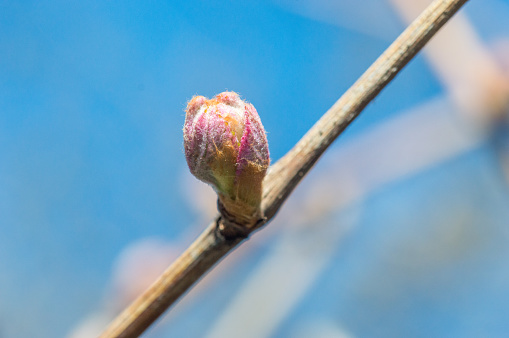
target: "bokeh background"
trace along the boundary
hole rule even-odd
[[[115,1],[4,1],[0,1],[0,337],[93,337],[138,294],[200,233],[214,214],[215,200],[212,190],[189,175],[183,154],[182,131],[186,102],[196,94],[210,97],[225,90],[237,91],[257,108],[268,134],[272,162],[284,155],[430,1],[379,0]],[[335,143],[283,207],[276,220],[227,257],[147,333],[146,337],[502,337],[509,333],[509,126],[509,2],[505,0],[471,0],[419,56],[387,87]]]

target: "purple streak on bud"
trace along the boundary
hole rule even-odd
[[[184,131],[184,143],[186,159],[191,172],[199,179],[212,185],[219,195],[221,201],[227,210],[235,214],[247,212],[253,214],[255,209],[258,210],[261,199],[262,187],[262,182],[270,162],[268,144],[264,129],[255,108],[251,104],[245,103],[235,92],[224,92],[209,100],[201,96],[196,96],[188,103]]]

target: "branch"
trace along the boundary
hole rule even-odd
[[[468,0],[435,0],[391,45],[343,96],[339,99],[289,152],[271,167],[264,181],[264,191],[262,203],[262,210],[265,217],[250,232],[260,228],[271,220],[296,186],[330,145],[360,113],[433,36],[461,7]],[[215,264],[223,257],[245,239],[248,234],[223,216],[219,215],[195,241],[143,294],[118,316],[102,334],[102,338],[119,337],[136,337],[142,334],[153,322]]]

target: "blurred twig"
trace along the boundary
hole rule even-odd
[[[271,220],[289,195],[328,147],[360,113],[364,108],[394,77],[467,0],[435,0],[390,46],[346,93],[342,96],[291,150],[285,156],[272,166],[264,182],[264,192],[262,207],[265,217],[251,232],[262,226]],[[136,337],[143,333],[155,320],[218,261],[246,238],[234,235],[235,231],[227,228],[233,226],[228,222],[223,222],[219,215],[189,248],[156,280],[152,286],[116,318],[104,332],[101,337]],[[226,239],[224,233],[234,234]]]
[[[495,54],[485,44],[469,19],[464,13],[460,13],[442,32],[427,45],[424,55],[453,102],[457,107],[458,112],[465,121],[479,128],[489,129],[498,124],[504,119],[509,107],[509,77],[504,71],[503,66],[496,58]],[[430,0],[390,0],[394,8],[406,22],[410,22]]]

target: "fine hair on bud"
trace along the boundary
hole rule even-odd
[[[260,206],[262,194],[262,183],[270,163],[268,144],[265,131],[258,114],[253,105],[242,100],[236,92],[223,92],[210,99],[200,96],[195,96],[188,102],[184,130],[184,145],[186,159],[191,173],[200,180],[211,185],[218,194],[219,200],[228,214],[237,223],[241,225],[250,226],[260,217]]]

